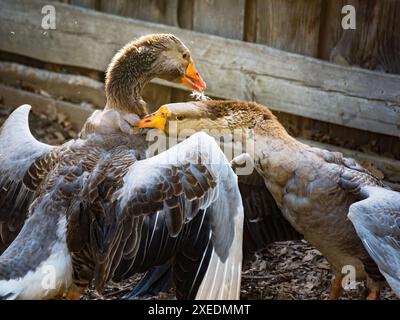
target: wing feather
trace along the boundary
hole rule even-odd
[[[43,160],[35,163],[38,159],[46,158],[44,156],[51,153],[54,147],[40,142],[35,139],[31,133],[29,126],[28,119],[31,106],[27,105],[22,105],[13,112],[2,126],[0,133],[0,243],[0,253],[5,250],[18,233],[22,227],[27,215],[28,209],[34,198],[36,189],[46,174],[47,160]]]
[[[100,285],[113,276],[112,272],[117,270],[119,274],[129,274],[128,270],[116,269],[115,258],[132,265],[133,261],[129,262],[125,253],[114,252],[120,250],[126,250],[129,256],[136,251],[139,244],[136,237],[125,236],[127,243],[116,248],[111,244],[120,242],[118,230],[132,227],[129,222],[133,218],[143,217],[145,222],[150,217],[159,215],[165,219],[166,232],[163,228],[155,232],[162,232],[158,248],[160,257],[164,257],[171,248],[166,248],[164,244],[181,233],[184,225],[195,217],[197,213],[207,209],[210,213],[211,237],[213,248],[214,260],[230,266],[223,269],[228,275],[225,281],[236,279],[227,286],[235,289],[235,294],[221,289],[223,277],[214,287],[220,295],[228,292],[229,297],[236,297],[239,286],[236,281],[240,282],[239,269],[229,267],[234,263],[240,266],[242,254],[241,248],[242,244],[241,236],[243,220],[243,210],[236,177],[231,168],[229,163],[214,140],[204,133],[197,133],[180,144],[156,156],[143,160],[135,161],[129,168],[123,178],[121,188],[114,194],[112,203],[116,207],[114,225],[111,232],[99,226],[95,227],[101,233],[95,235],[97,244],[104,251],[104,256],[97,262],[95,279],[98,279]],[[152,231],[146,226],[146,231],[137,237],[147,237],[142,254],[146,255],[146,251],[151,245],[150,241],[153,237]],[[238,253],[232,255],[231,248],[240,249]],[[156,219],[154,227],[158,224]],[[235,274],[231,275],[233,269]]]
[[[400,297],[400,193],[390,190],[379,185],[371,185],[365,184],[365,179],[356,174],[346,171],[341,176],[340,183],[341,187],[353,193],[359,201],[352,204],[349,209],[348,217],[352,222],[361,241],[371,257],[395,293]]]

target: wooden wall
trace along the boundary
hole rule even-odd
[[[381,70],[392,73],[400,73],[400,0],[394,0],[116,0],[112,1],[102,0],[59,0],[59,2],[67,3],[117,15],[159,23],[240,40],[259,43],[287,51],[344,64],[361,66],[365,68]],[[341,10],[345,4],[351,4],[356,8],[357,18],[357,30],[344,30],[341,26],[342,15]]]

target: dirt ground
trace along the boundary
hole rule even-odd
[[[303,240],[277,243],[271,245],[264,251],[255,255],[254,260],[244,265],[241,295],[242,299],[281,299],[285,300],[296,299],[302,300],[317,299],[326,299],[328,295],[331,277],[329,265],[319,252]],[[56,114],[52,116],[32,113],[30,119],[30,124],[33,135],[43,142],[56,145],[75,137],[77,133],[73,131],[69,122],[63,115]],[[138,274],[120,284],[109,284],[101,295],[92,290],[87,290],[82,299],[119,299],[129,292],[140,279],[142,275]],[[343,299],[364,299],[366,292],[365,283],[358,283],[356,290],[345,291]],[[0,127],[12,110],[0,105]],[[174,299],[173,289],[167,293],[163,293],[151,299]],[[382,299],[398,299],[390,289],[385,289],[382,294]]]

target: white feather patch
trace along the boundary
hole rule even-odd
[[[39,300],[50,299],[62,294],[68,290],[72,283],[72,263],[67,246],[66,239],[66,217],[61,217],[57,226],[57,231],[58,239],[53,245],[50,256],[44,261],[34,270],[30,271],[23,277],[18,279],[4,280],[0,280],[0,296],[7,296],[7,299],[30,300]]]
[[[191,95],[190,93],[190,97],[191,97],[196,100],[199,101],[206,101],[211,99],[203,93],[205,92],[200,93],[196,91],[192,91]]]

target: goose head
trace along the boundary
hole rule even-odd
[[[108,67],[106,75],[106,82],[105,86],[107,101],[106,108],[114,109],[134,113],[140,116],[147,114],[146,106],[141,97],[142,88],[153,78],[159,78],[174,82],[178,82],[196,91],[201,92],[206,88],[206,84],[197,69],[194,63],[190,52],[180,39],[171,34],[152,34],[140,38],[125,45],[121,50],[116,53]]]
[[[234,100],[221,101],[213,100],[167,104],[162,106],[155,112],[143,118],[136,126],[140,128],[157,128],[169,135],[178,136],[184,136],[185,132],[212,131],[231,131],[239,129],[246,130],[253,130],[258,133],[271,134],[279,129],[284,130],[270,110],[266,107],[253,102],[245,102]]]

